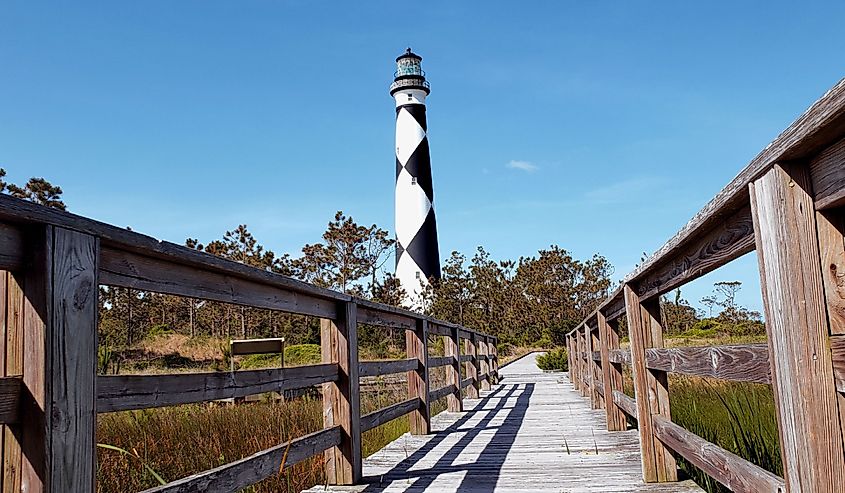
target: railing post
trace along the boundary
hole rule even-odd
[[[406,347],[408,359],[416,358],[420,362],[417,370],[409,371],[407,375],[408,389],[408,398],[419,398],[419,407],[409,414],[410,432],[415,435],[425,435],[430,433],[429,375],[428,366],[428,319],[417,319],[415,330],[406,329]]]
[[[490,352],[489,350],[488,337],[486,334],[481,336],[480,341],[480,353],[484,359],[480,360],[481,366],[481,375],[485,376],[480,382],[480,386],[481,390],[490,390],[491,386],[490,384],[491,378]]]
[[[573,338],[572,333],[567,335],[567,356],[569,373],[569,377],[570,381],[576,389],[578,385],[577,378],[577,368],[575,364],[575,352]]]
[[[587,371],[586,358],[585,354],[586,352],[586,323],[578,330],[578,357],[580,390],[582,397],[588,397],[590,389],[590,376]]]
[[[494,337],[491,345],[490,346],[490,351],[493,355],[493,359],[491,360],[493,380],[492,383],[497,384],[499,383],[499,337]]]
[[[631,343],[633,378],[636,398],[638,427],[640,436],[643,478],[647,482],[668,482],[677,481],[677,469],[676,462],[671,452],[653,433],[652,416],[659,415],[671,420],[668,390],[668,380],[666,372],[649,370],[646,366],[646,349],[663,347],[663,332],[660,323],[660,310],[659,303],[655,301],[643,302],[632,288],[626,284],[624,290],[628,326]]]
[[[600,350],[598,329],[595,330],[586,323],[586,334],[589,344],[589,349],[587,353],[588,359],[588,370],[590,373],[591,384],[590,388],[591,392],[591,407],[594,409],[600,409],[604,407],[604,401],[602,396],[598,390],[599,385],[603,383],[603,379],[602,370],[600,362],[593,359],[593,352]]]
[[[613,398],[613,391],[623,391],[621,365],[610,362],[610,350],[619,349],[619,336],[615,327],[610,325],[600,309],[597,313],[597,323],[599,332],[601,352],[601,364],[604,392],[604,398],[607,426],[608,431],[623,431],[627,429],[627,419],[622,410],[617,407]]]
[[[23,340],[17,342],[23,346],[23,389],[20,405],[21,422],[18,426],[21,452],[20,477],[20,491],[37,492],[94,491],[96,463],[95,444],[99,241],[96,237],[52,226],[44,226],[33,230],[30,237],[31,257],[23,277]],[[6,464],[6,469],[19,466]]]
[[[472,384],[467,389],[467,398],[479,398],[478,370],[477,349],[475,341],[475,333],[470,331],[470,336],[468,339],[464,339],[464,351],[465,355],[470,356],[469,360],[465,362],[465,372],[468,378],[472,378]]]
[[[337,381],[323,384],[323,413],[324,427],[340,426],[343,431],[340,446],[326,450],[325,455],[327,480],[329,484],[344,485],[352,485],[358,483],[362,476],[362,443],[360,421],[359,364],[357,338],[357,303],[351,301],[338,304],[337,320],[321,319],[321,344],[322,362],[327,363],[334,363],[338,365],[339,377]]]
[[[809,167],[802,163],[792,164],[775,164],[772,169],[749,186],[767,329],[772,381],[777,412],[785,481],[788,491],[840,492],[845,482],[845,448],[837,402],[845,406],[845,400],[838,396],[835,388],[829,332],[840,333],[845,329],[840,322],[830,326],[828,316],[835,321],[842,313],[832,307],[827,311],[825,297],[838,298],[841,287],[841,264],[822,252],[843,255],[843,237],[841,229],[831,236],[831,225],[824,213],[815,213]],[[826,278],[828,290],[823,285]]]
[[[447,410],[451,412],[463,412],[461,393],[460,358],[460,348],[459,343],[458,328],[454,326],[450,328],[450,335],[446,336],[442,336],[444,344],[444,354],[445,356],[454,358],[451,364],[446,367],[446,383],[455,386],[455,392],[447,396]]]

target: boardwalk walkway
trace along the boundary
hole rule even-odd
[[[426,436],[404,435],[364,461],[365,484],[357,486],[330,487],[328,491],[345,492],[503,492],[507,491],[604,492],[701,492],[692,481],[660,485],[642,484],[637,431],[606,432],[604,411],[590,409],[589,400],[581,397],[573,388],[565,374],[541,372],[536,364],[536,355],[530,355],[501,369],[502,383],[475,400],[464,399],[465,413],[442,413],[432,419],[433,434]],[[309,491],[326,491],[321,485]]]

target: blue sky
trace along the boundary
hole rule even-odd
[[[363,222],[393,229],[393,103],[387,92],[395,58],[408,45],[421,55],[433,91],[427,103],[441,253],[459,250],[468,254],[482,244],[497,258],[517,258],[556,243],[583,258],[598,252],[609,257],[621,279],[644,253],[656,250],[785,127],[842,77],[844,4],[779,4],[771,2],[496,2],[354,2],[62,2],[46,7],[6,0],[0,6],[0,161],[14,183],[38,174],[62,186],[71,211],[179,243],[189,236],[208,241],[243,222],[272,250],[297,254],[303,244],[316,241],[335,211],[341,209]],[[745,280],[742,302],[761,308],[754,254],[683,290],[694,301],[709,293],[714,280]]]

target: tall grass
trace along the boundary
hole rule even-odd
[[[779,476],[783,475],[775,407],[771,386],[757,384],[716,381],[700,378],[673,375],[670,379],[670,407],[673,421],[695,434]],[[712,493],[730,491],[680,457],[679,466],[703,488]]]

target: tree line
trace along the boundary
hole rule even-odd
[[[599,305],[612,288],[613,267],[605,257],[597,254],[581,260],[556,244],[531,255],[512,260],[496,260],[480,245],[470,258],[456,250],[445,260],[440,280],[431,279],[420,299],[428,315],[497,335],[503,344],[546,347],[564,344],[564,336]],[[395,242],[387,231],[374,224],[365,226],[338,210],[321,237],[321,241],[303,246],[299,257],[274,252],[260,243],[244,223],[223,234],[221,238],[202,245],[195,237],[184,240],[187,247],[275,273],[386,304],[400,306],[406,295],[397,279],[386,268],[394,253]],[[311,317],[209,301],[191,299],[131,289],[100,287],[100,341],[113,346],[131,346],[143,338],[162,333],[180,333],[193,337],[242,338],[283,336],[292,343],[319,343],[319,321]],[[738,305],[735,298],[742,285],[738,281],[717,283],[713,295],[700,300],[710,313],[694,309],[679,291],[661,300],[663,321],[668,335],[696,331],[758,334],[763,328],[759,315]],[[0,167],[0,192],[65,211],[61,188],[42,178],[32,178],[21,187],[4,181],[6,172]],[[403,345],[404,336],[387,328],[361,327],[361,344],[383,352]]]

